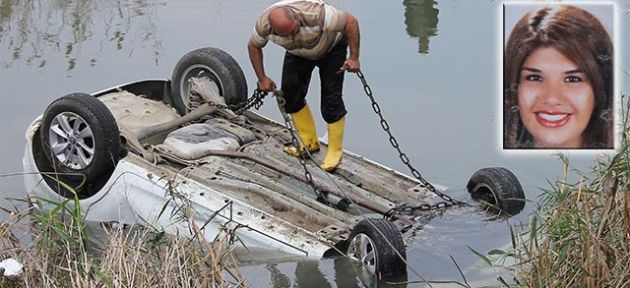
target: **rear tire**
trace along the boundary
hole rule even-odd
[[[235,105],[244,104],[247,99],[247,85],[245,77],[241,68],[233,57],[226,52],[217,48],[207,47],[188,52],[179,60],[174,69],[171,82],[171,88],[173,104],[178,112],[183,115],[200,104],[201,99],[193,99],[193,101],[189,101],[188,96],[188,80],[193,77],[206,77],[215,82],[218,86],[220,95],[223,96],[227,105]]]
[[[473,199],[480,202],[494,212],[503,212],[511,215],[515,215],[521,212],[525,205],[525,196],[521,184],[514,174],[505,168],[499,167],[482,168],[474,173],[467,184],[467,188]]]
[[[363,267],[370,273],[375,275],[380,279],[387,279],[396,278],[406,274],[406,250],[401,233],[399,232],[394,224],[387,220],[370,218],[362,220],[356,225],[350,235],[347,250],[347,255],[352,259],[361,263]]]

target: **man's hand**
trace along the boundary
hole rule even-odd
[[[342,67],[339,69],[351,72],[358,72],[360,69],[360,64],[359,60],[350,59],[350,58],[344,62]]]
[[[258,83],[258,89],[264,92],[271,92],[275,90],[276,90],[276,85],[273,80],[272,80],[268,77],[264,76]]]

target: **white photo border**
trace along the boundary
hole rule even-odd
[[[620,10],[616,1],[542,1],[531,0],[529,1],[515,0],[513,1],[507,0],[502,1],[497,10],[496,40],[496,44],[499,49],[496,60],[497,75],[500,79],[497,83],[496,91],[497,97],[496,114],[501,121],[497,121],[496,129],[497,133],[496,141],[498,150],[503,154],[510,155],[547,155],[559,153],[569,153],[573,155],[614,154],[620,145],[621,122],[620,122],[622,105],[619,68],[623,55],[620,50]],[[613,103],[614,119],[613,124],[614,128],[613,143],[613,149],[504,149],[504,120],[503,107],[504,95],[503,93],[505,40],[504,28],[505,5],[537,5],[541,6],[548,5],[572,5],[580,7],[586,5],[612,5],[613,13],[612,29],[613,33],[613,49],[614,53],[613,62]]]

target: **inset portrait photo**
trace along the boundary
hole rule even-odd
[[[614,64],[613,29],[615,8],[613,3],[546,3],[534,2],[530,4],[505,2],[503,8],[504,49],[503,58],[503,149],[613,149],[615,129],[614,90]]]

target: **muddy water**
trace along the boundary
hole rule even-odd
[[[362,69],[395,134],[412,161],[428,180],[451,187],[450,193],[458,199],[469,199],[463,186],[477,168],[502,165],[513,171],[522,182],[527,198],[535,201],[540,192],[561,175],[561,163],[553,154],[507,155],[499,151],[498,70],[500,43],[499,1],[435,1],[415,0],[337,1],[327,1],[359,17],[362,35],[361,48]],[[246,44],[256,15],[273,1],[241,0],[222,0],[54,1],[22,1],[0,0],[0,132],[0,174],[20,172],[25,128],[53,99],[75,91],[92,92],[120,83],[147,78],[169,78],[176,61],[187,51],[204,46],[219,47],[231,53],[242,66],[251,88],[256,81],[247,56]],[[530,203],[521,214],[507,221],[491,221],[481,212],[469,208],[450,211],[434,219],[408,248],[409,280],[461,279],[451,257],[457,262],[472,285],[496,284],[494,271],[483,264],[465,245],[483,253],[509,244],[509,224],[527,222],[534,205]],[[241,268],[252,287],[359,287],[346,263],[334,260],[312,261],[272,261],[268,254]],[[344,92],[348,113],[345,145],[348,149],[406,173],[380,127],[358,80],[354,75],[348,75]],[[20,177],[1,176],[0,181],[1,207],[19,206],[6,198],[24,198],[25,192]],[[270,44],[265,50],[265,61],[269,75],[279,82],[283,50]],[[617,51],[628,51],[630,20],[629,12],[620,12],[620,33],[626,35]],[[625,54],[625,59],[620,62],[621,88],[627,95],[630,56]],[[588,168],[596,156],[573,153],[570,158],[576,168]],[[314,111],[318,111],[319,80],[314,76],[308,100]],[[265,105],[260,112],[279,121],[280,116],[274,105]],[[630,9],[630,1],[619,1],[621,11]],[[319,131],[325,131],[324,121],[316,114]]]

